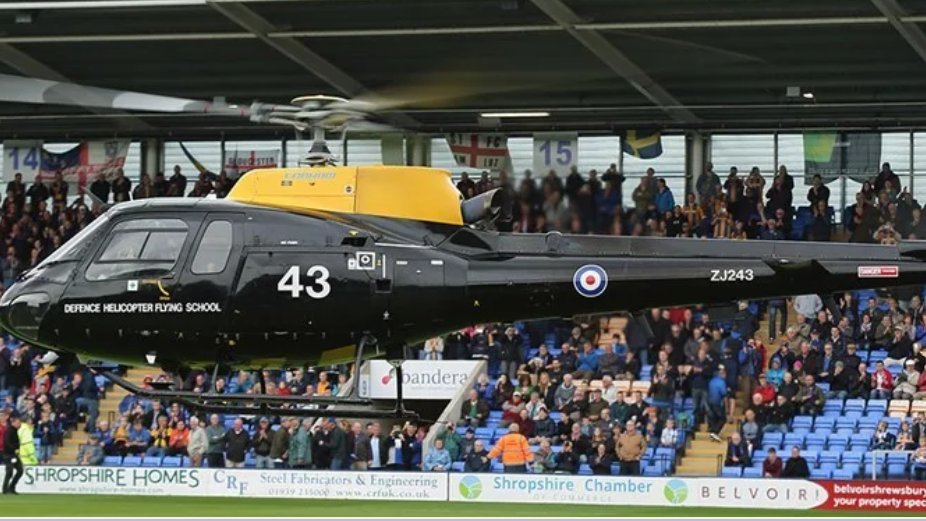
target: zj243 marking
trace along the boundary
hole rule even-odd
[[[747,281],[753,281],[755,277],[753,269],[739,269],[741,270],[730,269],[722,270],[712,269],[710,280],[712,282],[724,282]]]

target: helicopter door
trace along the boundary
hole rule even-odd
[[[243,236],[242,229],[244,218],[242,214],[228,213],[209,213],[194,242],[181,275],[180,289],[173,299],[183,305],[184,313],[177,317],[179,329],[195,336],[205,335],[211,340],[217,333],[228,332],[229,312],[229,297],[241,259]]]
[[[394,324],[413,325],[422,321],[431,322],[427,317],[428,311],[441,307],[439,303],[443,300],[444,286],[444,261],[437,259],[419,259],[401,258],[395,261],[393,283],[392,313],[394,317]]]

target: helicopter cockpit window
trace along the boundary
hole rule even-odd
[[[188,233],[188,226],[184,221],[177,219],[142,219],[119,223],[113,228],[111,237],[100,256],[87,270],[86,279],[93,281],[99,281],[125,277],[160,276],[170,273],[179,257]]]
[[[233,244],[233,231],[231,221],[215,221],[209,224],[200,243],[191,267],[192,272],[197,275],[221,273],[225,270]]]

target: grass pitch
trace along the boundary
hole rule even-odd
[[[732,508],[679,508],[657,507],[526,504],[511,504],[340,500],[224,498],[113,496],[24,494],[17,496],[0,496],[0,517],[130,517],[134,516],[157,517],[380,517],[487,517],[491,516],[514,517],[603,517],[626,516],[745,517],[819,516],[847,517],[852,516],[878,516],[879,512],[784,510],[767,510]]]

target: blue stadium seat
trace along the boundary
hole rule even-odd
[[[796,446],[803,447],[804,443],[804,434],[796,433],[792,432],[792,433],[785,434],[783,442],[783,447],[790,449],[792,447]]]
[[[820,466],[831,463],[837,465],[841,461],[842,453],[843,452],[832,450],[820,452],[819,459]]]
[[[887,466],[887,474],[888,478],[907,478],[907,467],[905,463],[889,463]]]
[[[850,429],[854,432],[857,426],[858,422],[858,418],[854,417],[848,417],[845,416],[837,418],[835,425],[837,429],[841,429],[846,428]]]
[[[743,467],[723,467],[721,471],[721,476],[729,478],[738,478],[742,476],[743,472]]]
[[[647,466],[643,471],[643,476],[648,477],[661,477],[665,475],[662,468],[658,466]]]
[[[488,418],[489,419],[501,420],[503,415],[503,411],[497,410],[492,410],[494,411],[490,411]]]
[[[776,449],[780,448],[784,437],[784,434],[780,432],[771,432],[765,434],[762,439],[762,444],[763,448],[775,447]]]
[[[481,438],[487,438],[491,439],[495,430],[491,428],[485,427],[480,427],[475,430],[476,437]]]
[[[743,469],[742,478],[762,478],[762,467],[748,467]]]
[[[137,467],[141,466],[142,462],[142,458],[138,456],[126,456],[122,462],[122,466],[127,467]]]
[[[161,463],[161,467],[182,467],[182,457],[164,457]]]
[[[814,432],[825,431],[832,432],[835,426],[837,419],[835,416],[820,416],[815,419],[814,424]]]
[[[832,479],[837,480],[851,480],[856,477],[857,471],[853,469],[845,468],[835,469],[832,473]]]
[[[846,399],[844,406],[844,411],[855,410],[863,411],[865,407],[865,399]]]
[[[500,438],[505,435],[508,434],[509,430],[508,428],[499,428],[495,429],[494,434],[492,439],[495,440],[501,439]]]
[[[825,413],[831,413],[835,412],[837,417],[842,412],[844,404],[842,400],[832,399],[825,402],[823,410],[825,415],[828,415]]]
[[[870,399],[867,403],[866,409],[866,413],[877,412],[881,412],[882,414],[887,410],[888,404],[887,400],[881,399]]]
[[[808,447],[812,446],[824,446],[828,437],[826,434],[822,434],[814,432],[807,434],[805,438],[805,442]]]
[[[808,430],[812,427],[813,423],[813,417],[811,416],[801,415],[803,416],[795,416],[792,421],[792,425],[791,425],[793,429],[802,428],[807,428]]]
[[[823,463],[818,466],[819,469],[827,471],[831,473],[835,470],[836,470],[838,466],[834,463]]]
[[[839,433],[835,434],[831,434],[828,438],[828,446],[830,450],[845,451],[849,444],[849,435]]]
[[[767,457],[768,451],[764,449],[757,449],[753,452],[752,459],[753,462],[760,462]]]
[[[557,423],[560,421],[562,413],[558,411],[554,411],[549,413],[549,417],[553,422]]]
[[[498,461],[494,461],[492,465],[491,471],[494,473],[503,473],[504,469],[504,467],[502,463]]]
[[[461,472],[463,471],[465,467],[465,463],[463,462],[453,462],[451,466],[451,470],[457,472]]]
[[[816,463],[819,457],[819,451],[805,450],[801,452],[801,456],[803,456],[811,467],[816,465]]]
[[[832,471],[823,469],[810,469],[810,475],[811,479],[830,479],[832,475]]]
[[[107,456],[104,458],[103,465],[105,467],[118,467],[122,465],[122,456]]]
[[[882,419],[881,417],[875,418],[868,417],[864,417],[859,419],[858,428],[859,430],[866,429],[876,429],[878,424]]]
[[[594,473],[593,472],[591,468],[588,464],[581,464],[578,470],[578,474],[581,475],[591,475]]]
[[[888,453],[886,460],[888,464],[899,464],[906,465],[909,459],[909,455],[905,453]]]
[[[161,457],[146,457],[142,460],[141,467],[161,467]]]

